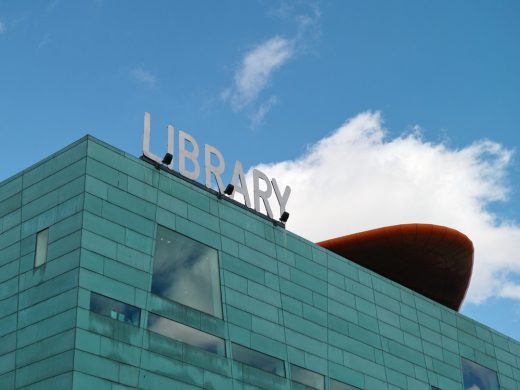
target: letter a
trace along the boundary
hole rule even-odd
[[[244,198],[245,205],[251,209],[251,203],[246,181],[244,173],[242,167],[242,163],[238,160],[237,160],[234,167],[231,183],[234,187],[234,191],[230,198],[234,199],[236,193],[240,193]],[[240,186],[238,185],[238,181],[240,181]]]

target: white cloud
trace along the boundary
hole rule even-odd
[[[520,227],[517,220],[502,220],[488,209],[489,203],[507,200],[508,188],[505,180],[513,153],[499,144],[488,140],[478,141],[461,149],[450,148],[445,143],[433,143],[423,140],[419,132],[388,139],[379,113],[364,112],[351,119],[330,135],[313,144],[299,159],[256,166],[270,177],[275,177],[281,185],[291,185],[292,192],[287,208],[291,214],[287,228],[313,241],[318,241],[378,227],[404,223],[430,223],[448,226],[463,232],[473,241],[475,249],[475,261],[470,289],[466,298],[469,302],[478,303],[492,296],[510,297],[520,299],[520,286],[507,276],[520,272]]]
[[[276,96],[271,96],[268,100],[261,104],[258,108],[251,116],[251,127],[254,128],[261,124],[266,114],[270,111],[273,106],[277,104],[278,100]]]
[[[157,85],[157,79],[152,73],[142,68],[138,67],[131,70],[131,74],[134,78],[136,80],[140,83],[141,83],[150,88],[155,88]]]
[[[53,0],[47,4],[44,14],[44,16],[50,16],[59,4],[60,2],[60,0]]]
[[[508,281],[501,285],[499,291],[499,295],[503,297],[515,299],[520,300],[520,285]]]
[[[292,42],[279,36],[276,36],[258,45],[246,54],[242,60],[240,65],[234,76],[234,81],[232,87],[226,90],[222,95],[225,100],[229,100],[233,109],[238,112],[255,100],[260,93],[266,86],[273,72],[278,69],[292,57],[294,51]]]
[[[284,66],[288,61],[296,56],[309,51],[321,34],[321,12],[317,2],[312,1],[298,2],[290,2],[282,1],[277,8],[271,10],[271,15],[281,20],[288,31],[294,31],[287,34],[288,38],[277,35],[255,46],[243,56],[234,74],[232,84],[222,92],[220,97],[229,104],[235,112],[246,110],[251,120],[251,128],[259,126],[268,112],[278,103],[278,99],[273,96],[259,105],[256,100],[268,86],[274,72]]]
[[[0,34],[4,33],[6,31],[6,27],[4,23],[0,20]]]
[[[50,33],[46,33],[43,37],[42,39],[38,44],[37,49],[39,50],[48,45],[51,41],[51,37]]]

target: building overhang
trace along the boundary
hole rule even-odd
[[[429,224],[401,224],[357,233],[319,242],[318,245],[328,249],[354,262],[450,308],[458,311],[465,296],[471,276],[474,250],[472,242],[467,236],[456,230],[447,227]]]

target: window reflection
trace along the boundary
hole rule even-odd
[[[281,360],[276,358],[251,349],[242,346],[237,344],[232,344],[232,349],[233,359],[243,363],[271,373],[280,376],[285,376],[284,362]]]
[[[331,379],[330,384],[330,390],[359,390],[359,388],[333,379]]]
[[[157,232],[156,246],[152,284],[152,293],[156,294],[215,316],[222,318],[222,313],[218,264],[218,251],[159,225]]]
[[[462,366],[463,374],[464,390],[499,390],[498,379],[495,371],[491,370],[472,361],[462,358]]]
[[[179,323],[152,313],[149,313],[148,322],[148,329],[151,331],[176,340],[205,350],[225,357],[225,349],[224,340],[215,336],[206,333]]]
[[[291,377],[292,381],[294,381],[315,389],[324,390],[324,376],[310,370],[291,364]]]
[[[90,311],[109,317],[113,319],[131,324],[139,327],[140,309],[136,307],[114,299],[92,292],[91,291],[90,300]]]

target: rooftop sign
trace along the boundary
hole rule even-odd
[[[266,174],[259,170],[253,168],[253,204],[256,211],[261,212],[261,202],[263,203],[268,216],[273,219],[273,214],[270,202],[273,192],[278,202],[281,216],[284,212],[292,189],[287,185],[282,192],[275,178],[270,180]],[[202,168],[199,162],[200,148],[195,138],[186,132],[180,130],[177,137],[178,143],[177,155],[178,163],[178,172],[189,179],[198,180]],[[212,188],[212,177],[215,178],[219,193],[223,194],[225,187],[221,177],[225,169],[225,161],[221,152],[212,145],[204,144],[204,174],[206,187]],[[236,193],[241,194],[247,207],[251,208],[251,199],[241,161],[235,160],[231,182],[234,187],[234,191],[231,196],[233,200]],[[144,116],[143,155],[159,164],[163,164],[163,159],[150,151],[150,115],[147,111]],[[175,156],[174,151],[174,127],[170,123],[167,127],[168,137],[167,152],[173,156],[171,163],[167,165],[169,169],[174,169]],[[192,169],[187,169],[187,161],[191,162]],[[213,165],[213,161],[218,162]]]

